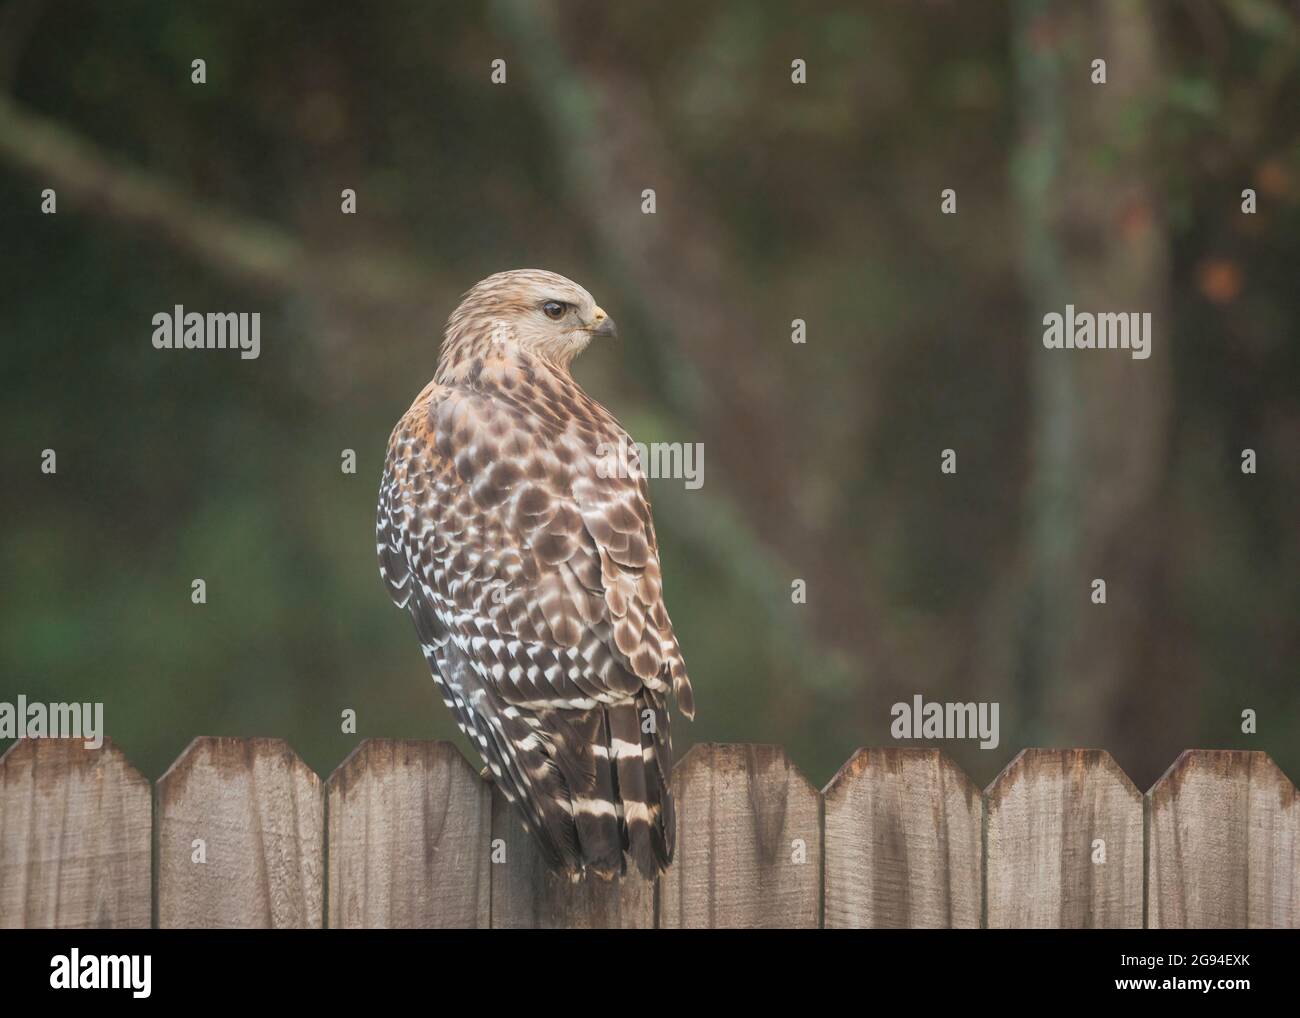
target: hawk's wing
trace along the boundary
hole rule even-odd
[[[439,620],[477,664],[480,675],[505,701],[517,705],[574,708],[623,699],[646,687],[662,693],[675,684],[682,711],[691,714],[690,687],[663,600],[657,549],[644,478],[629,441],[627,477],[613,468],[618,449],[591,424],[558,427],[555,421],[531,418],[506,401],[469,390],[437,389],[397,426],[390,443],[378,519],[380,567],[395,604],[407,606],[413,581],[419,583]]]

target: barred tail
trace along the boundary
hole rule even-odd
[[[660,697],[647,689],[633,700],[607,708],[610,742],[625,849],[643,875],[651,879],[671,863],[674,835],[674,816],[668,779],[671,769],[667,712]]]
[[[530,829],[539,839],[550,866],[572,872],[592,872],[606,877],[625,871],[625,853],[645,878],[653,878],[671,863],[674,840],[674,814],[670,791],[671,754],[666,703],[661,695],[648,690],[629,700],[584,711],[550,709],[528,717],[528,744],[499,747],[514,759],[499,778]]]
[[[614,778],[609,759],[609,738],[605,708],[597,708],[587,711],[546,711],[542,719],[543,726],[552,732],[556,763],[566,782],[567,807],[570,812],[577,854],[569,868],[590,870],[604,876],[612,876],[623,869],[623,845],[614,787]]]

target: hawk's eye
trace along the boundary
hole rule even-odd
[[[545,302],[542,306],[542,310],[547,316],[553,320],[558,320],[563,317],[565,310],[565,304],[554,300]]]

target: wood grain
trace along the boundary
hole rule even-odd
[[[97,750],[85,749],[83,739],[19,739],[0,759],[0,928],[147,928],[151,921],[151,840],[152,806],[150,785],[108,739]]]
[[[979,790],[951,760],[935,749],[890,748],[858,750],[823,791],[825,818],[825,924],[826,928],[976,928],[980,925],[982,848],[981,843],[982,804]]]
[[[645,880],[633,870],[621,878],[588,877],[575,883],[549,872],[530,836],[525,832],[500,791],[493,789],[493,844],[499,860],[491,865],[492,893],[492,925],[496,928],[653,928],[655,920],[655,882]]]
[[[1300,928],[1300,807],[1295,786],[1265,752],[1191,750],[1184,752],[1148,794],[1150,825],[1148,892],[1148,924],[1153,928]]]
[[[821,820],[819,795],[778,746],[698,744],[678,763],[673,777],[677,806],[678,829],[675,862],[661,879],[660,925],[665,928],[710,927],[755,927],[816,928],[820,921]]]
[[[896,748],[858,751],[819,796],[777,746],[701,744],[680,761],[673,776],[679,824],[675,863],[657,884],[637,877],[571,882],[550,874],[503,798],[447,743],[368,739],[339,767],[325,786],[282,740],[199,738],[193,742],[159,781],[154,792],[114,745],[86,751],[79,740],[20,740],[0,760],[0,927],[145,927],[152,906],[162,927],[320,927],[328,889],[331,925],[342,927],[646,928],[651,927],[967,927],[979,925],[982,896],[988,927],[1137,927],[1145,916],[1150,927],[1300,927],[1300,808],[1295,787],[1265,753],[1187,751],[1143,798],[1107,753],[1093,750],[1026,750],[979,796],[965,775],[938,751]],[[206,862],[193,861],[196,838],[205,842]],[[151,822],[157,855],[151,896]],[[329,887],[323,886],[328,832]]]
[[[323,915],[324,805],[322,783],[282,739],[197,737],[158,782],[158,918],[160,927],[253,927],[264,928],[321,927]],[[193,861],[195,839],[205,842],[206,862]]]
[[[987,923],[990,928],[1141,928],[1143,918],[1143,809],[1141,793],[1107,753],[1097,750],[1028,749],[1021,752],[987,790]],[[1094,841],[1104,841],[1104,862],[1098,861]]]
[[[492,818],[491,790],[451,743],[368,738],[338,767],[328,782],[329,925],[335,928],[484,928],[489,925],[491,896],[489,854]]]

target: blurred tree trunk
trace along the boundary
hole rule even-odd
[[[1027,568],[1018,687],[1030,742],[1064,737],[1072,744],[1111,744],[1127,728],[1128,706],[1157,696],[1145,672],[1146,656],[1160,641],[1163,492],[1168,459],[1172,336],[1168,311],[1168,255],[1154,155],[1153,126],[1160,99],[1157,43],[1150,8],[1134,0],[1079,5],[1053,0],[1021,0],[1016,9],[1016,61],[1021,97],[1021,134],[1015,162],[1016,197],[1021,217],[1022,273],[1027,302],[1032,384],[1032,478],[1027,494]],[[1136,361],[1127,350],[1048,350],[1040,344],[1043,314],[1065,311],[1066,303],[1081,311],[1152,312],[1151,358]],[[1091,599],[1093,579],[1106,580],[1107,604],[1095,605]],[[1105,59],[1107,83],[1092,83],[1092,61]]]
[[[787,397],[787,362],[763,352],[763,343],[788,344],[788,324],[755,320],[751,295],[737,287],[733,241],[660,133],[658,119],[643,81],[607,55],[582,49],[584,11],[580,7],[501,0],[495,5],[503,29],[532,50],[528,74],[566,164],[572,204],[628,294],[643,294],[639,315],[655,327],[656,344],[646,344],[647,372],[653,372],[670,408],[697,426],[734,505],[759,541],[750,554],[769,548],[780,568],[791,571],[775,595],[785,600],[789,578],[802,577],[819,607],[808,615],[818,644],[854,659],[856,669],[881,685],[896,668],[879,596],[858,561],[843,552],[856,543],[852,535],[825,534],[802,516],[800,495],[808,484],[797,416]],[[654,187],[661,208],[649,219],[640,207],[642,187]],[[810,671],[826,664],[809,662]]]

